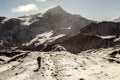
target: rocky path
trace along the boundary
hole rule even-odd
[[[120,76],[120,64],[114,61],[112,62],[109,61],[110,56],[107,56],[114,50],[112,49],[107,49],[106,51],[104,50],[100,51],[94,51],[92,49],[92,52],[88,51],[90,54],[91,55],[75,55],[65,51],[55,52],[31,52],[25,57],[9,63],[7,64],[0,65],[0,80],[119,80]],[[37,63],[36,58],[39,56],[43,57],[42,58],[42,64],[41,69],[37,72],[33,71],[37,69]],[[114,55],[114,57],[117,56],[118,59],[119,54],[116,55]],[[80,54],[84,54],[88,52],[84,52]],[[110,53],[107,53],[107,50],[109,50]],[[98,57],[98,52],[101,54]]]

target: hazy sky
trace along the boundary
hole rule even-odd
[[[47,8],[54,6],[59,5],[63,8],[68,12],[75,14],[79,14],[89,19],[94,20],[111,20],[115,18],[120,17],[120,0],[0,0],[0,16],[15,17],[24,15],[28,15],[40,12]]]

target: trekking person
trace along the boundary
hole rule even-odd
[[[37,57],[37,61],[38,67],[35,71],[34,69],[35,72],[39,70],[41,67],[41,57]]]
[[[37,60],[38,65],[38,69],[42,68],[41,67],[41,57],[38,57]]]

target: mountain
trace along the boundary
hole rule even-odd
[[[105,48],[114,46],[119,45],[120,25],[120,23],[114,22],[105,22],[107,21],[101,22],[97,22],[89,20],[79,15],[73,14],[71,14],[67,12],[62,8],[60,6],[56,6],[54,7],[49,9],[41,13],[36,14],[28,16],[23,16],[16,18],[11,18],[9,19],[5,17],[0,17],[0,48],[3,49],[17,48],[25,50],[33,50],[37,51],[42,50],[47,51],[60,49],[61,50],[62,49],[77,53],[85,50],[101,48]]]
[[[14,18],[0,17],[0,80],[119,80],[120,78],[119,73],[120,75],[120,22],[97,22],[89,20],[79,15],[71,14],[67,12],[59,6],[58,6],[51,8],[41,13],[36,14],[27,16],[23,16],[16,18]]]
[[[85,18],[79,15],[73,14],[71,14],[67,12],[59,6],[57,6],[52,8],[51,8],[46,11],[42,12],[44,13],[40,13],[33,15],[27,16],[23,16],[16,18],[12,18],[8,19],[8,18],[1,17],[0,22],[0,40],[1,46],[0,44],[1,49],[5,47],[5,48],[14,47],[21,47],[22,49],[26,49],[41,50],[44,46],[45,43],[46,45],[53,42],[61,37],[63,37],[62,39],[58,40],[58,42],[62,41],[69,37],[77,35],[79,32],[80,34],[80,29],[91,23],[92,21]]]
[[[113,22],[120,22],[120,17],[119,17],[115,19],[114,18]]]
[[[110,22],[108,22],[104,21],[106,22],[92,23],[89,25],[81,29],[81,33],[91,34],[95,35],[104,36],[114,36],[118,35],[119,37],[120,33],[120,23]]]
[[[54,50],[65,50],[69,51],[73,53],[81,53],[79,52],[93,49],[105,48],[112,47],[120,45],[120,23],[108,22],[101,22],[97,23],[95,22],[93,23],[92,23],[85,27],[80,30],[81,33],[80,33],[77,35],[68,39],[64,40],[63,42],[51,45],[48,46],[45,50],[45,51]]]

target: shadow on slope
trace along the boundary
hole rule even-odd
[[[55,50],[59,51],[60,50],[65,50],[69,51],[73,53],[79,53],[79,52],[91,49],[105,48],[112,47],[119,45],[120,45],[120,37],[119,39],[120,33],[120,23],[108,22],[102,22],[98,23],[92,23],[89,25],[81,29],[81,33],[64,41],[60,43],[56,44],[48,45],[50,46],[46,47],[45,51]]]

